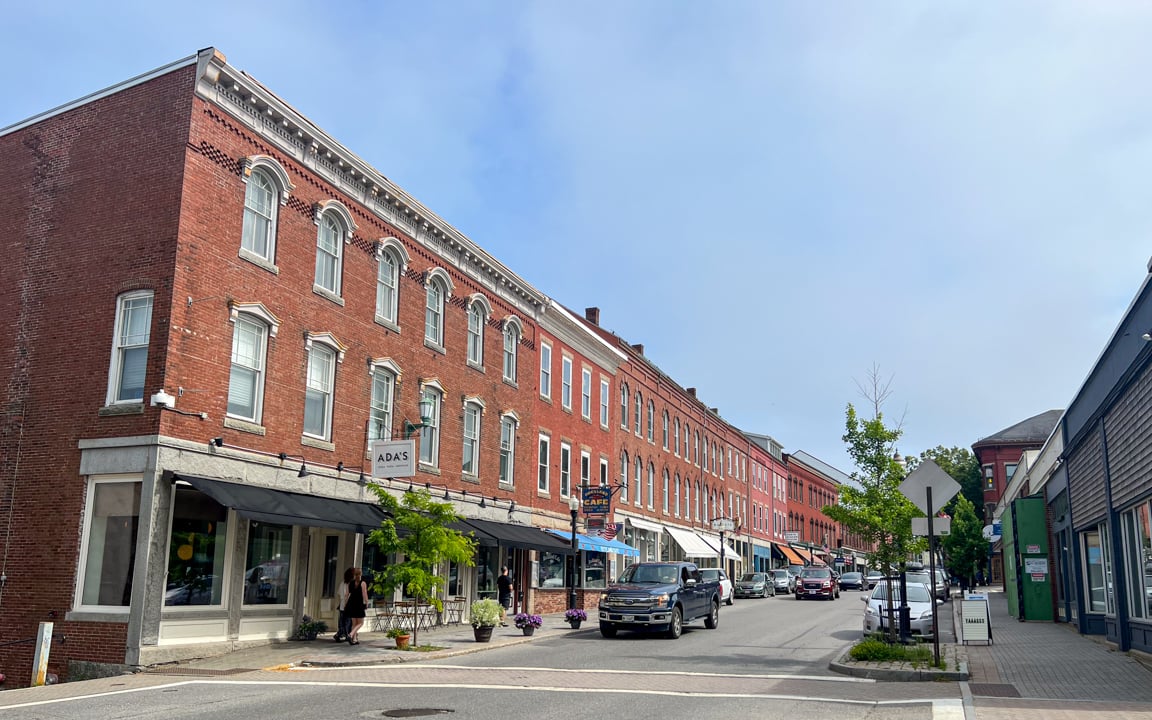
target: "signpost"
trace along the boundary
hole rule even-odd
[[[925,459],[915,470],[906,477],[899,487],[900,491],[927,516],[926,535],[929,543],[930,573],[933,602],[936,597],[936,573],[933,518],[961,489],[960,485],[931,459]],[[938,623],[938,613],[933,611],[933,639],[935,664],[939,665],[940,659]],[[901,593],[901,619],[903,630],[907,603],[906,596]]]

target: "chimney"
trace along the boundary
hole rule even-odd
[[[692,387],[690,388],[686,388],[686,391],[690,397],[696,398],[696,388]]]
[[[585,309],[585,319],[592,324],[598,327],[600,323],[600,309],[597,307],[590,307]]]
[[[719,413],[718,408],[714,407],[709,410],[715,415],[719,416]]]
[[[631,347],[637,352],[641,355],[644,355],[644,344],[633,344]]]

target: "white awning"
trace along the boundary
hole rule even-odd
[[[634,527],[640,529],[656,533],[661,533],[664,526],[658,523],[630,516],[624,516],[628,523]]]
[[[687,558],[718,558],[718,550],[710,545],[694,532],[670,526],[663,526],[665,531],[679,544]]]
[[[736,551],[729,540],[724,540],[725,547],[724,552],[726,561],[730,559],[736,562],[742,563],[743,559]],[[703,533],[698,534],[714,549],[714,553],[718,558],[720,545],[720,539],[718,535]]]

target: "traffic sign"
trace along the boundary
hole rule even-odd
[[[900,492],[926,515],[936,515],[961,489],[960,485],[931,459],[925,459],[915,470],[906,477],[899,487]],[[931,488],[932,507],[927,507],[927,490]]]

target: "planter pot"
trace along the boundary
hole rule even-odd
[[[534,634],[535,628],[534,626],[529,625],[521,628],[525,636],[531,636]]]
[[[570,620],[569,622],[571,629],[580,629],[583,620]]]
[[[493,631],[493,626],[474,626],[474,637],[476,642],[489,642]]]
[[[410,643],[411,637],[410,635],[403,635],[395,637],[396,647],[403,650],[408,648]]]

